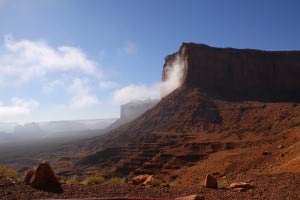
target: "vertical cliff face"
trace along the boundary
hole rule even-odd
[[[300,51],[266,51],[246,49],[220,48],[216,48],[201,44],[187,43],[183,43],[178,52],[174,54],[167,56],[162,75],[162,80],[165,81],[168,79],[168,71],[178,56],[181,58],[183,65],[183,70],[181,86],[187,88],[198,88],[202,91],[208,94],[224,98],[228,98],[238,100],[252,100],[275,101],[281,101],[300,100]]]

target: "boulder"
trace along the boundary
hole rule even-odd
[[[26,172],[25,176],[24,177],[23,181],[26,185],[30,185],[31,178],[32,178],[35,172],[35,170],[33,169],[31,170]]]
[[[237,182],[230,184],[230,188],[233,189],[241,188],[246,189],[250,189],[254,187],[252,184],[245,182]]]
[[[218,184],[217,179],[213,176],[209,174],[208,174],[205,179],[204,186],[207,188],[218,189]]]
[[[54,174],[48,162],[41,162],[34,172],[33,176],[31,177],[30,182],[31,187],[43,190],[50,192],[57,193],[62,193],[63,191],[61,184],[58,179]]]

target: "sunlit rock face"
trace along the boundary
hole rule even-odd
[[[278,101],[293,100],[300,100],[300,51],[266,51],[247,49],[221,48],[216,48],[201,44],[187,43],[183,43],[178,52],[171,55],[167,56],[162,75],[162,82],[168,81],[171,69],[170,68],[178,66],[173,64],[177,62],[180,57],[180,66],[181,72],[179,76],[180,86],[188,88],[198,88],[208,94],[220,97],[239,100],[243,99],[248,100]]]

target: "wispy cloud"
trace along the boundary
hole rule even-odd
[[[112,81],[100,81],[99,84],[98,83],[100,89],[112,89],[117,87],[120,85],[116,82]]]
[[[1,50],[0,59],[0,71],[1,77],[6,77],[15,78],[16,80],[25,81],[46,76],[48,74],[56,72],[63,72],[78,71],[93,76],[101,76],[102,74],[98,67],[98,64],[94,61],[88,58],[84,52],[80,48],[71,46],[66,46],[52,47],[44,41],[33,41],[24,39],[20,40],[16,40],[11,36],[5,36],[3,47]]]
[[[120,103],[121,104],[127,103],[133,100],[138,100],[155,99],[159,99],[160,97],[160,84],[156,84],[149,87],[142,85],[141,85],[132,84],[117,90],[113,93],[113,98],[116,103]]]
[[[97,97],[95,96],[89,95],[86,95],[82,96],[75,96],[72,98],[70,106],[73,108],[81,108],[90,106],[95,105],[100,103]]]
[[[126,42],[124,46],[119,49],[119,53],[122,55],[134,55],[138,53],[138,49],[135,43],[131,41],[127,41],[129,42]]]
[[[163,98],[172,92],[180,86],[182,81],[184,64],[183,64],[182,60],[178,57],[174,60],[175,61],[167,66],[166,66],[165,70],[167,79],[165,81],[153,84],[154,85],[146,86],[142,84],[131,84],[122,88],[116,90],[113,94],[113,100],[118,103],[123,104],[123,103],[127,103],[133,100],[158,99]]]
[[[11,99],[11,104],[9,105],[4,105],[2,102],[0,105],[0,120],[5,121],[14,120],[15,117],[26,115],[29,115],[33,109],[34,109],[40,106],[39,102],[33,99],[24,99],[15,97]]]
[[[62,80],[57,79],[49,82],[48,82],[42,86],[42,89],[45,94],[49,94],[54,91],[57,87],[63,87],[65,86],[65,82]]]
[[[71,100],[70,105],[73,108],[81,108],[90,106],[95,105],[100,103],[100,102],[96,96],[91,94],[90,95],[90,91],[89,80],[87,79],[75,78],[72,83],[69,87],[68,90],[73,96]]]

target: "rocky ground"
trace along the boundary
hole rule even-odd
[[[240,175],[231,180],[226,180],[226,185],[223,181],[218,184],[222,187],[219,189],[210,189],[199,186],[190,186],[186,185],[174,187],[151,187],[137,186],[130,184],[111,184],[87,185],[63,185],[64,193],[60,194],[56,194],[40,191],[22,183],[11,184],[2,180],[0,184],[0,199],[3,200],[23,199],[21,200],[32,199],[47,199],[88,198],[120,197],[137,197],[168,198],[185,196],[195,194],[203,195],[207,199],[241,199],[245,200],[250,199],[268,199],[277,200],[288,199],[293,200],[300,199],[300,174],[294,173],[286,173],[284,174],[262,175]],[[255,187],[246,191],[236,191],[229,189],[227,184],[235,181],[244,181],[251,182]]]

